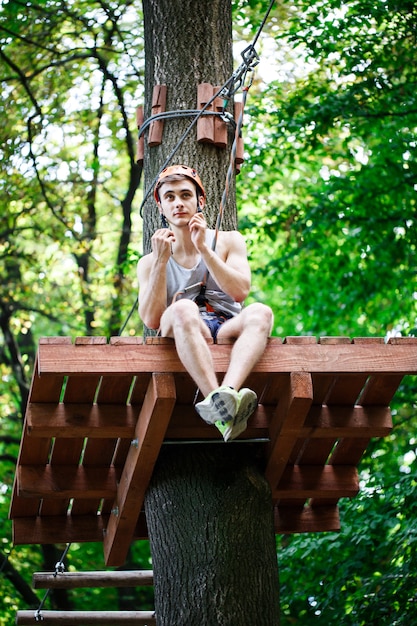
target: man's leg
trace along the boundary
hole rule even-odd
[[[225,441],[238,437],[246,428],[248,419],[256,409],[258,402],[256,394],[249,388],[240,388],[263,353],[272,328],[273,316],[270,308],[261,304],[253,304],[244,309],[242,313],[224,324],[218,334],[218,338],[236,338],[232,351],[228,370],[222,384],[229,385],[238,391],[238,406],[234,420],[226,424],[221,430]]]
[[[177,301],[167,308],[161,319],[161,332],[162,336],[174,338],[178,355],[182,363],[197,385],[204,396],[208,394],[219,386],[215,372],[210,351],[206,339],[211,337],[209,330],[200,317],[197,305],[191,300],[183,299]]]
[[[225,423],[233,423],[238,409],[239,400],[237,392],[230,388],[219,387],[211,355],[206,339],[211,337],[210,331],[200,317],[197,305],[193,301],[182,299],[171,305],[164,313],[161,319],[161,335],[175,338],[177,353],[182,363],[197,385],[205,398],[195,406],[197,412],[207,423],[215,424],[222,429]]]
[[[258,303],[254,303],[244,308],[240,314],[224,323],[217,335],[218,339],[223,338],[232,338],[236,339],[232,351],[228,370],[223,381],[223,385],[227,385],[239,390],[250,373],[264,352],[269,337],[271,332],[273,321],[273,315],[271,309],[265,305]]]

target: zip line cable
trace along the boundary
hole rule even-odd
[[[228,114],[224,109],[221,113],[206,111],[217,97],[223,97],[224,101],[223,110],[232,96],[243,86],[242,109],[235,129],[235,133],[225,185],[216,222],[215,235],[213,242],[212,249],[216,248],[217,236],[220,227],[232,177],[237,145],[243,123],[243,114],[248,92],[252,82],[248,86],[244,86],[248,72],[252,72],[259,62],[259,57],[255,50],[255,46],[260,36],[274,4],[275,0],[271,0],[268,8],[251,44],[244,49],[241,54],[243,61],[239,66],[204,106],[201,110],[191,110],[164,112],[150,117],[144,122],[139,130],[139,138],[152,121],[178,117],[193,116],[193,119],[178,141],[150,184],[143,197],[138,213],[143,217],[143,208],[153,189],[161,173],[169,164],[174,156],[199,120],[201,116],[211,114],[224,116],[224,121],[231,121]],[[119,337],[126,327],[138,303],[138,295],[127,317],[118,334]]]
[[[64,560],[71,546],[71,543],[68,543],[65,548],[61,556],[59,561],[55,565],[54,577],[57,577],[59,573],[63,573],[65,571],[65,567]],[[52,589],[48,588],[41,601],[38,608],[34,614],[34,618],[37,623],[43,621],[42,610],[49,595],[51,590]]]

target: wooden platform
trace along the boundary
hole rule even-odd
[[[357,466],[371,438],[388,435],[392,426],[389,404],[404,375],[417,373],[417,339],[396,339],[387,344],[381,339],[322,338],[318,343],[313,337],[272,338],[264,354],[246,384],[258,393],[259,406],[238,442],[224,443],[216,428],[205,424],[194,411],[196,387],[179,361],[172,341],[154,339],[144,345],[139,337],[113,338],[108,344],[105,338],[77,338],[73,345],[70,338],[41,338],[26,414],[10,513],[13,522],[14,544],[102,541],[107,565],[122,565],[132,540],[148,536],[142,510],[143,500],[161,445],[181,441],[217,441],[220,446],[244,445],[247,440],[258,439],[265,448],[266,475],[272,487],[276,533],[325,531],[339,529],[338,500],[354,496],[358,490]],[[210,347],[217,372],[222,375],[227,368],[231,346],[215,344]]]

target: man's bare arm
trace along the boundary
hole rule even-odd
[[[171,243],[173,239],[172,233],[166,229],[161,229],[156,231],[152,238],[152,244],[153,252],[140,259],[137,268],[137,274],[139,286],[139,314],[145,325],[152,329],[159,329],[160,319],[167,306],[166,297],[166,265],[171,254]]]
[[[210,247],[205,246],[200,252],[212,276],[222,290],[238,302],[243,302],[249,293],[251,282],[251,276],[249,264],[247,258],[246,245],[244,239],[241,234],[236,231],[229,232],[220,232],[218,235],[218,240],[215,252]]]

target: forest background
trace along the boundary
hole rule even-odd
[[[417,6],[411,0],[277,0],[256,48],[260,58],[245,114],[245,159],[236,187],[239,227],[247,240],[253,274],[252,299],[270,304],[275,314],[274,335],[392,336],[417,334],[416,225],[417,159]],[[32,572],[55,566],[63,546],[12,546],[8,513],[24,411],[39,336],[142,334],[137,312],[128,318],[136,297],[135,267],[142,250],[140,167],[136,162],[136,106],[143,103],[143,20],[140,0],[128,0],[122,4],[108,0],[3,0],[0,4],[0,140],[0,527],[0,626],[12,625],[16,609],[36,607],[42,596],[29,588]],[[414,491],[416,480],[416,380],[405,379],[393,404],[394,428],[390,437],[372,443],[360,467],[361,489],[359,496],[341,504],[342,532],[277,538],[283,625],[408,625],[417,617],[417,506]],[[113,591],[87,590],[81,594],[55,593],[48,599],[49,607],[85,609],[152,608],[152,594],[144,590]],[[270,2],[265,1],[233,0],[235,58],[253,37]],[[73,545],[66,561],[69,570],[103,569],[101,544]],[[133,545],[127,566],[151,567],[147,541]]]

